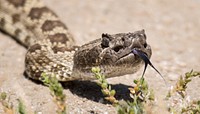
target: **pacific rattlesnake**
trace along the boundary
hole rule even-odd
[[[150,46],[146,42],[146,36],[144,30],[133,32],[135,33],[121,33],[112,35],[108,34],[102,34],[101,38],[93,41],[84,45],[80,47],[74,45],[74,40],[67,27],[60,21],[55,13],[45,6],[38,0],[0,0],[0,29],[5,32],[14,37],[20,42],[28,48],[25,60],[25,71],[27,75],[31,78],[35,79],[39,79],[42,72],[44,72],[49,75],[54,74],[58,80],[62,81],[79,80],[89,80],[94,78],[90,73],[92,67],[99,66],[104,74],[109,77],[119,76],[136,72],[143,62],[138,56],[131,53],[132,50],[135,49],[139,50],[144,53],[150,58],[151,54],[151,50]]]

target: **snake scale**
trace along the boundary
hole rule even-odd
[[[25,73],[31,78],[36,80],[40,79],[42,73],[44,72],[50,76],[55,76],[60,81],[83,80],[90,80],[95,78],[91,73],[91,68],[98,66],[101,68],[101,72],[107,77],[112,77],[119,76],[136,72],[140,67],[144,63],[141,58],[136,55],[131,53],[133,49],[137,49],[146,54],[149,59],[152,53],[150,46],[147,44],[146,39],[145,31],[141,30],[129,33],[125,33],[109,34],[106,33],[101,35],[101,37],[95,40],[81,46],[77,46],[75,45],[73,37],[64,23],[61,22],[56,14],[42,3],[40,0],[0,0],[0,29],[9,35],[13,37],[27,48],[28,50],[25,57]]]

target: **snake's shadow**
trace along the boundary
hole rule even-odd
[[[104,103],[102,104],[107,104],[108,102],[104,100],[104,95],[102,94],[100,86],[98,86],[96,82],[92,81],[71,81],[67,82],[60,82],[62,85],[64,89],[69,89],[72,93],[77,95],[78,96],[84,98],[88,98],[86,99],[91,100],[97,102]],[[116,91],[115,98],[118,100],[131,100],[129,93],[130,93],[128,89],[128,88],[132,86],[130,86],[122,84],[111,84],[111,88],[115,90]],[[24,76],[31,81],[37,84],[44,84],[41,81],[35,80],[32,79],[27,76],[25,72],[24,71]]]
[[[91,81],[72,81],[69,83],[62,83],[62,84],[65,89],[69,89],[72,93],[78,95],[80,97],[86,98],[93,101],[97,102],[106,103],[104,104],[108,103],[107,101],[103,100],[104,97],[101,91],[101,89],[95,82]],[[117,100],[131,100],[129,93],[130,93],[128,89],[128,88],[132,86],[130,86],[122,84],[115,84],[111,85],[111,88],[115,90],[116,91],[116,95],[115,96]]]

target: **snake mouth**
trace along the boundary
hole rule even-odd
[[[120,50],[116,52],[116,53],[118,57],[117,61],[115,62],[119,63],[127,61],[128,62],[132,62],[133,64],[133,61],[142,61],[141,57],[137,54],[132,51],[135,50],[136,50],[145,55],[146,55],[146,56],[149,60],[151,56],[152,51],[151,53],[151,49],[150,45],[149,45],[145,43],[144,46],[140,47],[142,46],[131,46],[124,49],[120,48],[122,49],[119,49],[120,46],[119,45],[116,49],[116,47],[112,50]]]

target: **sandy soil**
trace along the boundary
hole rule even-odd
[[[135,1],[131,0],[109,0],[105,1],[99,0],[70,0],[66,1],[56,0],[45,0],[45,3],[58,14],[61,19],[66,23],[75,37],[78,45],[80,45],[100,37],[102,33],[131,32],[145,28],[148,39],[148,43],[152,46],[153,54],[151,60],[154,64],[162,73],[170,84],[174,84],[180,75],[192,69],[200,71],[200,52],[198,51],[200,48],[200,11],[199,13],[200,4],[200,0],[184,0],[180,1],[168,0],[163,1],[159,0],[139,0]],[[54,114],[56,107],[49,92],[48,88],[40,84],[34,82],[28,79],[23,76],[24,66],[24,58],[26,51],[26,49],[17,43],[10,37],[0,32],[0,90],[9,93],[11,102],[16,106],[17,99],[22,98],[26,107],[29,112],[41,112],[44,114]],[[109,104],[102,102],[102,95],[98,86],[92,82],[74,82],[71,86],[66,86],[64,91],[67,96],[67,103],[68,111],[74,114],[105,113],[112,114],[116,113],[114,108]],[[156,114],[162,111],[163,114],[168,113],[166,107],[167,105],[164,99],[167,93],[167,88],[164,83],[164,82],[155,71],[150,68],[148,68],[145,76],[150,85],[154,90],[157,100],[157,104],[152,112]],[[127,87],[132,85],[132,80],[141,75],[142,68],[138,73],[109,79],[108,80],[118,92],[117,95],[119,99],[127,99],[127,95],[123,93],[128,92]],[[200,79],[196,79],[190,84],[188,90],[192,99],[196,99],[200,98]],[[0,114],[4,113],[0,104]]]

